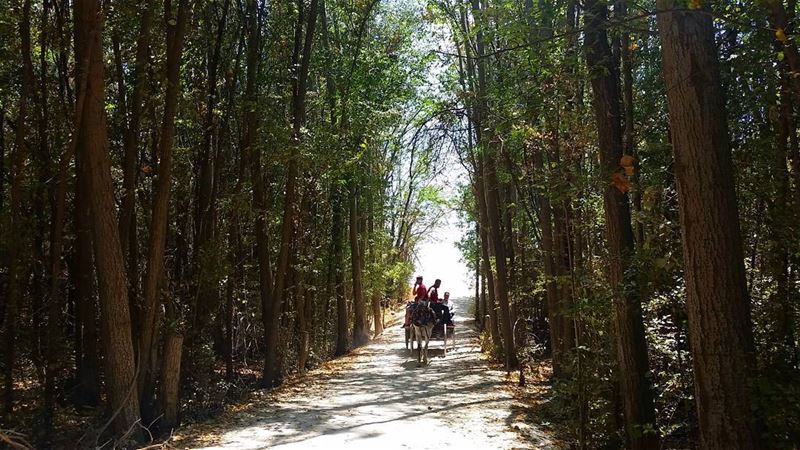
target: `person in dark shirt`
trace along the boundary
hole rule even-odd
[[[442,304],[446,309],[447,307],[446,314],[448,319],[447,324],[449,326],[454,326],[452,319],[454,312],[454,303],[449,301],[450,296],[450,292],[445,292],[443,297]]]
[[[449,326],[453,325],[451,316],[449,311],[449,307],[441,302],[438,295],[438,288],[441,287],[441,280],[437,279],[432,287],[428,290],[428,296],[431,302],[431,307],[439,320]],[[445,294],[449,300],[449,292]]]

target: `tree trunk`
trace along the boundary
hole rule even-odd
[[[560,339],[560,350],[564,359],[575,347],[575,322],[572,316],[574,293],[572,289],[571,278],[573,267],[572,255],[573,239],[570,228],[571,214],[571,204],[569,192],[559,191],[556,195],[555,205],[552,210],[553,222],[552,230],[553,236],[553,268],[556,279],[556,308],[557,320],[556,325],[559,329],[558,335]],[[551,143],[552,158],[559,167],[565,166],[560,154],[561,150],[561,144],[557,129],[553,133],[554,137]],[[562,176],[569,180],[571,176],[567,171],[559,171],[556,176]],[[562,362],[566,362],[565,358]]]
[[[88,55],[86,98],[79,133],[79,158],[86,168],[91,195],[90,199],[95,261],[104,270],[98,271],[101,317],[102,341],[105,347],[105,378],[111,410],[117,414],[113,424],[113,430],[118,436],[128,432],[139,418],[134,369],[134,358],[127,290],[128,286],[117,224],[105,114],[104,60],[102,46],[102,17],[100,5],[96,0],[76,0],[74,4],[76,61],[81,61]],[[140,438],[141,432],[133,431],[134,439]]]
[[[488,294],[489,289],[487,285],[487,279],[485,270],[486,262],[484,261],[482,262],[481,283],[481,300],[482,308],[481,312],[482,318],[481,320],[483,329],[485,332],[492,333],[491,327],[486,325],[491,325],[491,323],[487,323],[487,316],[489,316],[488,322],[491,322],[489,305]]]
[[[484,166],[485,182],[485,191],[490,240],[494,250],[496,272],[495,283],[495,290],[497,302],[496,306],[499,310],[500,330],[502,334],[506,366],[506,370],[515,368],[518,364],[512,329],[510,321],[510,313],[508,281],[508,270],[505,256],[506,252],[500,223],[499,184],[497,177],[495,156],[488,155]]]
[[[225,36],[230,0],[224,0],[216,30],[212,51],[207,60],[207,85],[205,112],[203,123],[203,139],[199,154],[199,172],[197,184],[197,209],[195,213],[195,284],[197,288],[197,302],[194,314],[193,335],[199,336],[208,325],[209,315],[217,309],[219,303],[218,280],[213,275],[216,271],[204,269],[204,264],[210,262],[205,257],[211,249],[213,238],[215,234],[214,219],[216,208],[214,197],[215,179],[222,168],[215,166],[216,158],[211,159],[215,130],[218,126],[215,120],[215,112],[218,100],[218,72],[223,40]],[[213,14],[209,13],[207,19],[210,24]],[[205,6],[210,10],[211,3]]]
[[[165,12],[167,57],[166,62],[167,84],[163,120],[159,136],[157,177],[149,230],[148,253],[144,284],[144,299],[141,328],[138,340],[140,357],[139,390],[142,412],[147,419],[152,419],[155,411],[148,411],[155,388],[155,358],[158,327],[160,289],[164,274],[164,264],[171,186],[173,148],[175,135],[175,119],[177,112],[178,94],[180,90],[180,68],[183,46],[183,34],[189,15],[188,0],[180,0],[177,11],[173,11],[171,0],[166,0],[164,7]]]
[[[565,371],[568,343],[562,333],[565,328],[561,325],[564,320],[563,312],[560,307],[559,291],[556,278],[554,234],[552,216],[552,209],[549,197],[546,192],[539,192],[537,196],[539,223],[541,230],[541,245],[544,273],[546,278],[545,287],[545,294],[550,334],[550,342],[552,354],[553,374],[556,378],[564,376]],[[532,159],[534,169],[544,176],[544,166],[541,151],[535,150]]]
[[[72,276],[75,286],[74,295],[76,304],[77,334],[76,338],[79,342],[80,353],[76,355],[77,371],[76,375],[77,387],[76,398],[79,406],[96,406],[100,399],[100,387],[99,364],[97,345],[97,302],[94,290],[95,280],[95,269],[93,261],[92,249],[90,191],[87,169],[80,159],[76,157],[75,165],[76,171],[75,219],[74,270]]]
[[[478,58],[477,67],[477,102],[473,116],[473,121],[476,127],[478,143],[487,154],[483,159],[482,169],[483,183],[483,189],[480,193],[485,199],[485,220],[482,224],[486,227],[495,260],[496,274],[494,278],[495,308],[499,310],[499,317],[492,317],[493,326],[499,325],[502,334],[502,342],[507,370],[517,366],[517,357],[513,339],[512,326],[510,322],[508,279],[508,273],[506,259],[506,251],[502,235],[499,184],[496,169],[499,152],[496,148],[496,143],[492,141],[490,133],[482,132],[488,125],[485,120],[488,116],[487,98],[486,61],[484,54],[484,35],[479,31],[477,37],[477,54]],[[477,0],[472,0],[473,15],[483,15],[481,2]]]
[[[475,309],[475,324],[479,329],[483,329],[483,325],[482,304],[480,296],[481,291],[480,274],[481,261],[480,242],[480,226],[476,219],[475,224],[475,245],[476,243],[474,259],[475,257],[475,297],[474,301]],[[478,205],[476,200],[475,208],[477,214]]]
[[[774,233],[770,241],[774,243],[770,262],[772,275],[776,281],[776,289],[770,301],[772,320],[777,324],[774,336],[775,342],[780,348],[781,363],[797,364],[797,349],[794,339],[794,317],[791,311],[789,288],[789,253],[787,243],[790,239],[787,226],[800,210],[800,198],[796,199],[792,206],[789,177],[787,171],[787,157],[793,164],[793,174],[795,178],[795,187],[800,193],[800,168],[797,164],[797,146],[796,125],[794,115],[794,105],[800,101],[800,81],[794,76],[793,67],[800,70],[800,55],[793,40],[782,42],[776,39],[776,47],[787,56],[786,61],[780,63],[780,98],[777,106],[778,114],[775,125],[777,133],[777,146],[775,154],[773,173],[773,183],[776,189],[776,195],[771,206],[771,219],[773,223],[769,230]],[[770,12],[770,23],[773,28],[785,30],[789,23],[789,16],[781,0],[763,0]]]
[[[786,224],[790,223],[792,216],[789,206],[789,177],[787,163],[792,137],[797,135],[793,115],[790,88],[790,75],[784,71],[780,77],[780,102],[777,106],[779,111],[776,125],[778,142],[774,156],[773,183],[776,195],[770,205],[770,231],[773,235],[770,266],[770,270],[775,280],[776,289],[770,300],[772,319],[775,324],[774,344],[779,348],[778,357],[782,359],[781,364],[793,363],[796,352],[794,337],[794,321],[790,296],[789,265],[789,250],[787,242],[791,240],[790,230]]]
[[[281,243],[270,310],[270,323],[266,329],[267,339],[263,382],[267,385],[275,385],[279,380],[280,376],[277,360],[277,341],[280,324],[280,314],[284,300],[290,259],[291,243],[294,236],[294,219],[296,215],[298,167],[297,147],[301,139],[301,130],[305,123],[305,107],[306,89],[316,22],[318,0],[311,0],[305,30],[305,40],[301,39],[304,15],[302,0],[298,4],[299,13],[295,31],[295,51],[293,60],[297,69],[296,75],[293,79],[292,113],[293,121],[293,146],[288,162],[283,216],[281,232]],[[303,42],[301,55],[299,46]]]
[[[164,343],[164,351],[161,372],[161,392],[160,399],[161,403],[160,407],[163,415],[159,425],[160,429],[166,432],[171,431],[179,425],[179,399],[182,349],[183,341],[183,336],[176,333],[168,333],[165,338]]]
[[[382,290],[375,288],[372,294],[372,299],[371,303],[372,307],[374,328],[374,336],[376,337],[383,333],[382,312],[381,302],[382,298],[381,299]]]
[[[478,221],[480,229],[480,241],[483,264],[483,272],[486,278],[484,285],[488,287],[488,293],[487,300],[484,304],[490,317],[489,330],[494,346],[498,349],[502,349],[503,345],[499,330],[499,321],[497,316],[495,284],[496,280],[491,269],[491,256],[492,247],[488,230],[490,229],[487,208],[486,183],[484,171],[485,159],[484,152],[480,152],[474,156],[473,167],[474,175],[473,188],[478,207]],[[467,71],[469,84],[478,95],[471,107],[471,119],[474,126],[477,144],[481,146],[486,146],[486,140],[483,132],[486,125],[484,119],[487,114],[487,107],[485,91],[486,77],[484,50],[484,40],[481,26],[476,26],[476,40],[477,60],[471,60],[467,65]],[[472,0],[472,14],[475,21],[481,14],[481,5],[479,0]],[[462,18],[462,26],[467,33],[468,21],[465,14]],[[470,46],[466,46],[468,56],[470,54]]]
[[[384,328],[382,318],[382,297],[384,294],[384,290],[379,288],[384,282],[381,277],[379,282],[374,282],[372,288],[372,298],[371,302],[373,315],[374,331],[374,338],[383,333]],[[375,233],[375,200],[373,195],[370,195],[369,201],[368,232],[367,242],[376,242]],[[369,257],[372,264],[382,266],[382,256],[375,246],[370,247]]]
[[[233,354],[234,338],[233,328],[234,304],[234,296],[238,283],[242,282],[239,276],[239,271],[236,267],[241,254],[240,240],[238,237],[237,229],[240,219],[240,215],[234,211],[229,219],[228,243],[229,243],[228,257],[231,270],[226,281],[226,292],[224,317],[225,327],[224,356],[226,369],[225,376],[226,381],[232,381],[234,374]],[[242,165],[240,163],[240,168],[236,191],[238,194],[239,188],[239,184],[244,176],[241,169]]]
[[[31,57],[31,0],[24,0],[19,28],[22,43],[21,52],[23,71],[16,129],[14,152],[12,158],[12,179],[10,193],[11,223],[8,244],[9,265],[4,341],[5,365],[4,369],[3,418],[7,420],[13,412],[13,372],[16,354],[16,327],[18,319],[18,310],[23,288],[22,278],[24,271],[21,256],[24,244],[24,226],[22,194],[24,181],[26,177],[25,162],[28,156],[28,149],[26,144],[28,115],[28,103],[33,91],[33,77]]]
[[[49,27],[41,26],[39,36],[39,90],[34,92],[34,99],[38,104],[38,118],[37,122],[39,146],[37,162],[39,166],[38,175],[41,180],[49,180],[38,185],[36,196],[36,203],[39,210],[38,238],[41,242],[45,239],[47,220],[45,209],[45,199],[50,205],[49,255],[45,256],[45,246],[43,242],[36,247],[39,271],[43,276],[35,289],[46,301],[46,312],[47,319],[43,349],[44,369],[43,431],[45,440],[49,442],[52,438],[55,409],[56,383],[60,371],[61,357],[62,302],[61,291],[61,260],[63,245],[63,238],[65,199],[56,205],[56,182],[52,173],[50,147],[48,128],[51,119],[48,98],[48,68],[46,55],[49,54]],[[49,23],[50,1],[44,0],[41,10],[41,24]],[[66,194],[65,187],[67,172],[66,166],[59,174],[63,193],[65,198]],[[67,155],[64,162],[65,167],[72,156]],[[49,289],[44,293],[45,278]],[[44,267],[50,270],[44,272]]]
[[[207,59],[207,86],[205,112],[203,126],[203,142],[200,150],[199,173],[196,216],[195,223],[195,240],[200,251],[211,236],[211,196],[214,172],[219,169],[213,166],[211,155],[215,125],[214,117],[217,100],[218,71],[221,49],[225,31],[230,0],[224,0],[213,43],[213,50]],[[209,12],[206,19],[210,24],[214,15]]]
[[[658,14],[658,23],[662,45],[663,71],[665,79],[676,175],[686,280],[688,320],[695,378],[695,392],[700,428],[700,446],[707,449],[752,449],[760,446],[752,411],[748,387],[754,365],[752,328],[743,257],[742,245],[724,101],[725,96],[721,86],[712,19],[706,10],[689,11],[681,10]],[[657,0],[658,10],[665,11],[681,8],[674,0]]]
[[[52,386],[48,387],[53,380],[48,380],[48,357],[57,355],[48,351],[49,331],[58,331],[58,327],[51,328],[49,319],[51,315],[47,312],[54,303],[48,300],[46,267],[45,244],[48,222],[52,225],[53,217],[47,218],[46,206],[49,202],[51,215],[54,213],[54,195],[51,168],[51,159],[48,135],[49,114],[47,97],[47,60],[45,56],[48,52],[47,41],[48,27],[39,27],[39,77],[37,81],[33,71],[32,58],[23,58],[23,72],[28,72],[32,84],[38,81],[39,89],[32,89],[31,99],[37,110],[36,118],[37,130],[38,152],[31,152],[30,156],[37,169],[35,173],[39,180],[46,180],[32,186],[33,215],[35,219],[35,227],[33,231],[33,246],[31,254],[36,263],[32,264],[32,281],[30,291],[31,307],[34,329],[34,350],[32,358],[45,388],[44,397],[44,425],[45,439],[49,438],[51,420],[52,399]],[[41,23],[47,23],[50,6],[49,1],[43,1],[41,11]],[[54,314],[53,318],[57,322],[60,314]]]
[[[310,295],[306,285],[306,275],[302,272],[298,271],[297,275],[296,290],[296,298],[295,302],[296,306],[296,320],[299,343],[297,351],[297,369],[299,373],[305,373],[310,351],[310,317],[313,307]]]
[[[147,85],[147,60],[150,49],[150,32],[154,7],[153,0],[146,0],[141,12],[139,33],[136,44],[136,52],[134,64],[134,85],[132,94],[129,104],[129,113],[128,122],[123,139],[123,186],[119,216],[119,226],[123,257],[127,260],[128,281],[130,285],[129,292],[132,317],[138,319],[137,288],[139,273],[137,248],[135,244],[137,240],[136,201],[136,190],[138,170],[137,166],[139,147],[138,141],[141,118],[144,108],[144,98]],[[139,325],[139,320],[132,320],[134,324]]]
[[[629,271],[629,261],[634,249],[634,240],[627,194],[621,191],[609,181],[605,185],[604,206],[606,222],[606,236],[609,253],[609,281],[614,290],[614,319],[621,392],[623,399],[628,440],[632,449],[655,448],[658,444],[658,435],[652,432],[644,433],[646,429],[655,429],[655,415],[652,395],[647,375],[649,366],[641,306],[636,287]],[[606,32],[607,9],[604,3],[597,0],[590,0],[585,3],[586,47],[586,62],[591,75],[591,81],[594,98],[593,104],[597,126],[602,174],[611,178],[619,169],[619,162],[622,155],[622,139],[618,68],[609,63],[613,60]]]
[[[296,195],[297,164],[292,159],[289,163],[287,177],[285,201],[281,234],[281,243],[275,277],[275,284],[272,290],[271,300],[266,310],[268,313],[265,319],[266,349],[265,360],[262,383],[266,386],[273,386],[280,381],[280,376],[277,357],[277,350],[281,311],[285,295],[286,281],[289,272],[290,248],[293,235]]]
[[[516,267],[517,264],[515,250],[516,241],[514,227],[514,210],[517,203],[517,193],[513,182],[503,180],[499,185],[500,196],[501,226],[506,254],[508,278],[509,316],[509,321],[512,333],[513,342],[517,342],[517,336],[513,334],[518,314],[517,309],[517,302],[515,301]],[[497,157],[505,160],[505,166],[509,173],[513,173],[510,159],[505,157],[504,150],[500,148]]]
[[[48,321],[48,333],[45,396],[45,432],[48,440],[51,436],[55,409],[55,386],[61,367],[61,345],[62,323],[60,319],[62,300],[62,257],[64,245],[64,230],[66,218],[66,196],[69,182],[69,163],[73,159],[77,142],[74,133],[66,150],[59,160],[56,186],[51,188],[52,218],[50,242],[50,262]],[[78,82],[81,86],[81,95],[76,104],[75,128],[80,130],[80,123],[85,102],[86,82],[86,60],[77,62],[84,67],[80,70],[84,75]],[[42,122],[48,122],[48,113],[45,100],[47,93],[44,74],[41,92],[43,102],[40,116]],[[47,4],[43,10],[43,22],[46,22],[48,9]],[[46,134],[46,125],[40,125],[40,135]],[[42,55],[42,73],[46,74],[46,66]],[[43,145],[42,153],[47,153],[46,146]],[[95,320],[90,320],[93,328]],[[46,39],[43,33],[42,42]]]
[[[492,338],[493,343],[496,348],[502,349],[503,347],[498,325],[497,310],[495,306],[495,278],[491,270],[491,253],[490,238],[488,232],[488,222],[486,210],[486,202],[483,171],[483,155],[476,156],[477,162],[475,169],[474,192],[478,205],[478,221],[480,225],[480,248],[482,253],[483,269],[485,276],[485,281],[484,285],[488,287],[488,297],[484,304],[490,317],[489,332]],[[480,122],[476,120],[476,128]]]
[[[362,266],[359,236],[359,216],[358,193],[355,185],[351,185],[349,192],[349,231],[351,255],[352,280],[353,288],[353,298],[354,322],[352,339],[354,347],[358,347],[369,341],[368,328],[366,321],[365,301],[363,297]]]
[[[5,212],[5,205],[4,201],[5,197],[5,191],[6,169],[5,164],[6,152],[5,129],[5,106],[0,104],[0,212]],[[3,323],[4,303],[0,302],[0,326]]]
[[[261,302],[262,320],[265,330],[265,342],[267,355],[265,363],[270,365],[271,358],[270,354],[274,349],[277,338],[273,342],[271,331],[272,320],[273,286],[271,262],[269,254],[269,237],[266,216],[267,210],[264,175],[262,170],[260,149],[256,147],[259,130],[258,126],[259,122],[254,108],[246,108],[244,114],[245,129],[242,144],[243,155],[250,160],[250,175],[252,179],[253,191],[253,201],[256,217],[254,228],[256,239],[256,253],[258,265],[260,298]],[[247,68],[246,77],[245,99],[254,105],[258,100],[257,81],[259,61],[261,24],[258,18],[258,2],[254,0],[248,0],[247,5],[246,29],[248,37],[246,64]]]
[[[624,115],[623,154],[636,157],[635,133],[634,128],[633,83],[633,53],[629,31],[622,26],[620,37],[621,59],[623,85],[623,107]],[[632,194],[632,201],[636,212],[641,214],[642,208],[641,190],[638,182],[639,178],[639,167],[638,160],[634,159],[635,170],[632,178],[634,185],[634,190]],[[619,16],[618,20],[623,21],[627,20],[627,0],[617,0],[615,7],[615,14]],[[635,236],[637,245],[644,245],[644,228],[641,220],[635,220]]]
[[[340,188],[337,186],[333,186],[334,192],[332,205],[333,209],[333,220],[331,233],[334,270],[334,278],[336,301],[336,315],[337,319],[335,355],[340,356],[347,353],[349,343],[347,303],[345,293],[343,266],[343,233],[344,227],[342,197]]]
[[[294,243],[294,260],[291,266],[294,273],[295,282],[291,284],[294,286],[295,322],[299,344],[297,350],[297,369],[299,373],[305,373],[310,351],[310,331],[314,308],[313,295],[308,285],[309,280],[308,271],[302,264],[306,262],[309,247],[313,245],[312,240],[314,239],[309,230],[314,228],[312,224],[316,213],[312,204],[312,197],[315,192],[311,182],[304,187],[300,204],[300,210],[304,213],[299,216],[297,223],[298,229],[298,236]]]

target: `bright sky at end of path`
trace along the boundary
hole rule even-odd
[[[430,287],[437,278],[443,281],[438,295],[443,296],[444,292],[450,292],[451,297],[464,297],[473,295],[473,287],[474,273],[470,271],[462,260],[462,255],[456,244],[463,237],[463,231],[459,227],[458,211],[453,208],[445,208],[440,221],[416,249],[415,270],[412,276],[423,275],[425,286]],[[468,181],[467,174],[453,154],[448,154],[442,164],[449,168],[440,176],[436,178],[435,183],[442,189],[442,193],[446,198],[451,198],[457,194],[460,185]],[[413,285],[413,278],[408,282]]]
[[[471,281],[474,277],[461,259],[462,257],[460,250],[456,247],[456,243],[463,235],[456,222],[456,212],[451,210],[443,219],[447,220],[446,224],[440,225],[426,240],[421,243],[417,253],[419,260],[415,266],[414,276],[423,275],[425,286],[430,287],[437,278],[442,280],[442,286],[439,291],[440,297],[446,292],[450,292],[451,297],[469,296],[472,292]]]

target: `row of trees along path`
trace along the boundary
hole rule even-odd
[[[97,0],[15,0],[0,12],[0,304],[1,372],[0,437],[48,448],[141,445],[173,431],[181,421],[202,420],[257,389],[270,388],[382,335],[384,300],[405,301],[415,253],[449,208],[459,214],[464,234],[458,245],[475,276],[473,311],[484,349],[523,380],[551,363],[551,390],[527,420],[549,424],[554,440],[576,448],[792,448],[800,445],[798,322],[800,247],[800,147],[796,125],[800,62],[796,41],[797,3],[793,0],[760,0],[729,3],[696,0],[499,2],[486,0],[397,1],[296,0],[282,3],[248,0],[101,2]]]

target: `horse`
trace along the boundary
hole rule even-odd
[[[418,365],[428,365],[428,356],[427,352],[430,339],[433,329],[436,323],[436,317],[433,311],[427,302],[423,303],[418,303],[412,313],[411,328],[410,326],[412,347],[411,351],[413,351],[413,341],[417,340],[418,360]],[[424,348],[422,343],[424,339]]]

